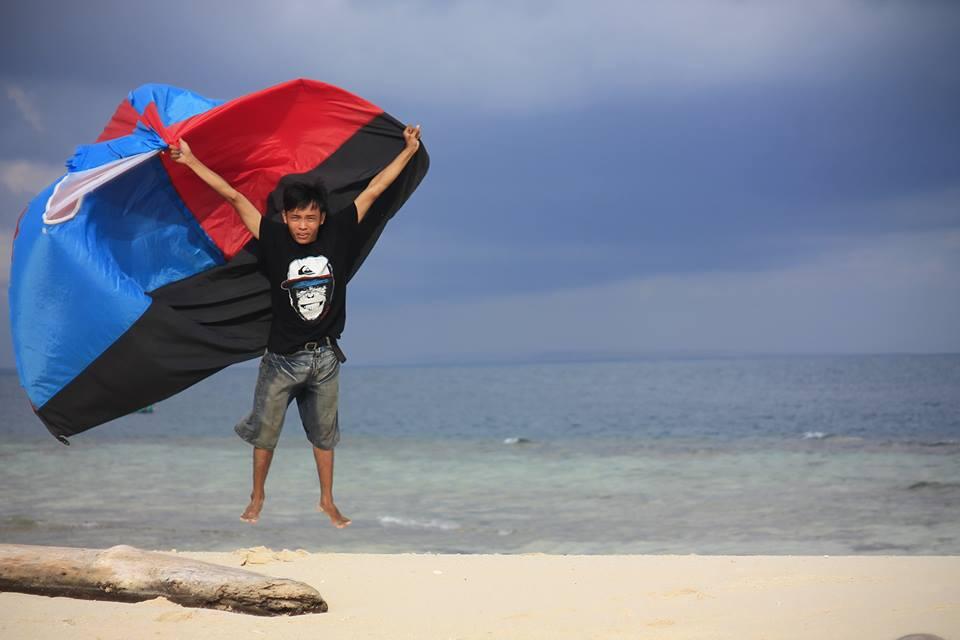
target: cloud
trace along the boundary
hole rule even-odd
[[[9,281],[12,252],[13,232],[0,231],[0,294],[0,343],[0,368],[6,368],[14,365],[14,357],[12,349],[12,339],[9,319],[10,317],[7,292]]]
[[[871,52],[903,39],[908,41],[929,32],[929,21],[904,3],[888,4],[881,9],[870,3],[815,0],[801,3],[694,0],[683,2],[641,2],[610,0],[587,7],[577,0],[549,2],[357,3],[330,2],[316,9],[302,3],[270,4],[274,33],[267,36],[275,48],[268,58],[247,61],[255,67],[282,61],[324,76],[332,72],[346,80],[400,95],[421,94],[441,103],[508,111],[590,104],[598,93],[642,92],[655,97],[660,92],[686,92],[779,79],[783,74],[818,79],[827,71],[870,56]],[[322,38],[308,38],[318,22],[351,25],[350,30],[324,29]],[[359,41],[373,55],[345,56],[341,55]],[[382,61],[386,56],[398,62],[395,73],[384,73]],[[308,41],[314,64],[301,63]]]
[[[9,281],[12,252],[13,232],[0,231],[0,285],[6,285]],[[0,324],[6,324],[6,316],[3,316],[4,320]],[[3,298],[6,299],[5,290]]]
[[[20,87],[12,84],[8,84],[7,89],[7,96],[15,105],[20,114],[27,123],[38,133],[44,133],[45,128],[39,112],[34,105],[32,100],[24,90]]]
[[[25,160],[2,160],[0,164],[0,183],[6,190],[15,195],[34,195],[66,172],[65,166],[56,164],[36,162]]]
[[[860,231],[883,230],[920,231],[940,228],[951,229],[960,228],[960,187],[948,185],[942,188],[938,188],[898,193],[884,197],[863,199],[820,207],[817,214],[821,219],[844,219],[856,221]]]
[[[273,2],[189,3],[173,0],[165,5],[112,8],[107,15],[83,5],[58,7],[59,24],[43,23],[30,7],[17,9],[10,38],[0,45],[0,52],[11,58],[37,37],[29,25],[44,24],[46,40],[63,44],[36,52],[20,73],[39,68],[43,75],[83,75],[90,81],[124,78],[133,86],[146,77],[159,81],[188,81],[196,88],[234,91],[244,82],[256,86],[298,75],[317,77],[349,87],[372,99],[509,112],[574,107],[626,91],[652,96],[777,80],[786,75],[818,81],[826,74],[845,78],[848,65],[871,64],[879,51],[901,50],[912,55],[916,44],[950,37],[955,11],[949,4],[811,0],[803,2],[747,2],[732,0],[689,0],[682,2],[641,2],[609,0],[588,6],[577,0],[506,2],[350,2],[346,0]],[[157,34],[174,30],[190,47],[165,47],[144,42],[140,36],[144,24]],[[949,81],[949,64],[924,73],[940,73]],[[63,65],[63,51],[69,51],[72,65]],[[190,21],[177,21],[174,16],[190,14]],[[130,52],[118,58],[115,51]]]
[[[10,317],[7,291],[9,282],[12,253],[13,232],[7,231],[0,231],[0,294],[0,343],[0,368],[6,368],[14,365],[14,358],[12,348],[12,339],[9,319]]]
[[[960,231],[891,234],[867,239],[837,239],[832,249],[805,265],[759,272],[726,271],[635,278],[594,287],[582,287],[531,295],[492,296],[468,302],[353,309],[347,345],[361,361],[418,361],[510,357],[553,352],[607,355],[669,350],[690,351],[787,352],[960,352]]]
[[[804,207],[788,201],[773,207],[738,208],[740,201],[706,203],[683,217],[628,204],[620,208],[592,209],[584,219],[557,224],[558,215],[524,206],[516,212],[488,214],[467,198],[456,218],[422,218],[416,202],[393,221],[355,279],[353,301],[364,304],[375,299],[381,307],[407,300],[425,304],[469,300],[505,292],[542,293],[623,281],[631,276],[682,275],[707,271],[718,273],[774,271],[810,264],[827,256],[842,255],[852,247],[877,246],[891,237],[905,238],[917,233],[960,231],[960,189],[949,187],[898,193],[886,196],[854,198],[824,206]],[[471,227],[465,217],[486,216],[488,226]],[[526,217],[532,224],[521,225]]]

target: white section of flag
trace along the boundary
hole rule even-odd
[[[42,220],[47,224],[57,224],[65,222],[73,218],[79,210],[84,196],[94,190],[159,153],[158,149],[113,161],[87,170],[67,173],[57,184],[47,202]]]

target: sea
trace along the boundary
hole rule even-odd
[[[72,437],[68,447],[55,440],[32,412],[14,371],[0,372],[0,542],[95,547],[128,544],[148,549],[226,551],[260,545],[317,552],[554,554],[917,555],[960,554],[960,355],[820,355],[816,356],[641,357],[619,361],[410,366],[342,366],[341,375],[340,442],[335,451],[334,501],[353,524],[340,530],[314,508],[320,494],[315,465],[295,407],[291,407],[266,485],[267,498],[260,521],[252,526],[239,519],[251,490],[251,449],[232,430],[251,408],[257,363],[232,367],[153,407]]]

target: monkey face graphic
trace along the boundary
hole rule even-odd
[[[281,288],[288,291],[290,298],[291,306],[304,321],[311,322],[321,319],[329,308],[327,303],[332,295],[334,282],[332,269],[328,259],[323,256],[313,256],[305,258],[297,259],[291,262],[288,267],[288,278],[281,284]]]

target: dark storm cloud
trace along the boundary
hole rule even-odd
[[[126,91],[143,82],[169,82],[224,100],[301,75],[345,86],[405,120],[422,122],[433,162],[429,178],[397,218],[358,278],[356,304],[449,303],[490,296],[541,295],[629,280],[715,273],[788,273],[831,255],[831,265],[844,265],[840,246],[890,246],[891,238],[928,238],[960,228],[960,78],[952,61],[960,58],[960,5],[950,2],[813,1],[800,3],[704,2],[603,2],[586,8],[577,2],[472,3],[463,2],[93,3],[23,3],[4,10],[9,37],[0,42],[0,231],[10,231],[28,196],[27,182],[56,172],[77,144],[94,139]],[[956,264],[946,248],[934,249],[948,270]]]

